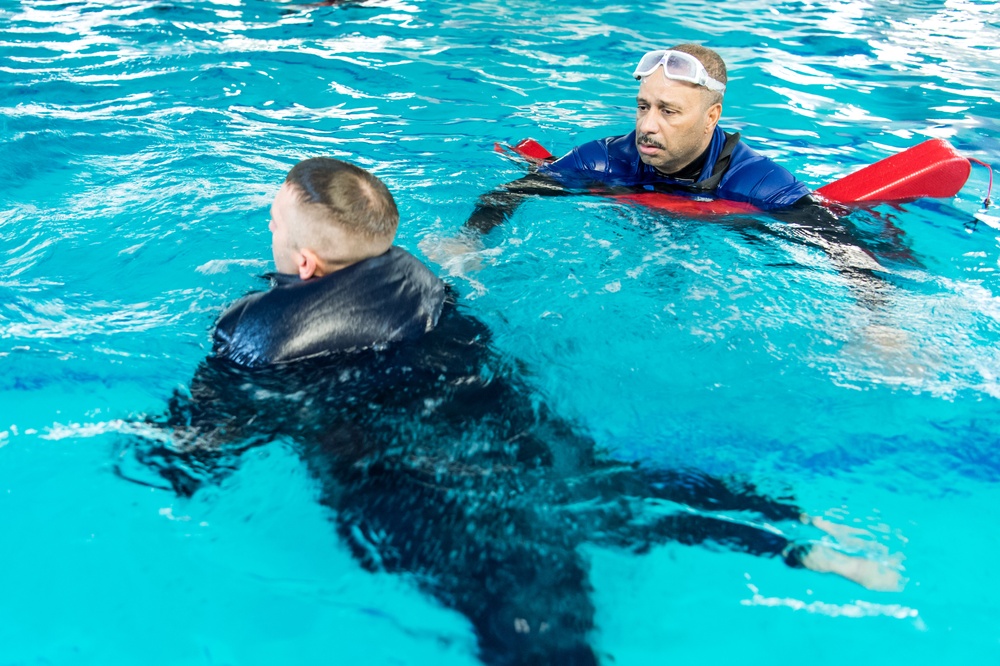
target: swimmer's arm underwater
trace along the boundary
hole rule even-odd
[[[428,258],[450,269],[453,274],[463,274],[468,270],[478,270],[481,266],[481,260],[478,253],[483,250],[483,236],[510,219],[526,197],[534,196],[561,196],[573,194],[554,179],[536,172],[532,172],[525,176],[510,182],[480,196],[473,211],[458,234],[448,237],[428,237],[420,242],[420,248]]]
[[[479,197],[474,210],[463,226],[467,229],[484,234],[507,221],[527,196],[562,196],[572,193],[551,177],[533,172],[521,178],[508,183]]]

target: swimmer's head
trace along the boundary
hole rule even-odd
[[[635,134],[636,148],[642,162],[665,174],[675,174],[693,163],[711,144],[722,109],[722,97],[727,79],[725,64],[716,52],[708,48],[692,44],[680,44],[669,49],[649,52],[640,61],[633,74],[641,81],[637,96]]]
[[[278,272],[296,274],[304,279],[321,276],[383,253],[389,249],[395,236],[399,217],[397,208],[392,196],[382,181],[363,169],[348,163],[330,158],[313,158],[297,163],[288,174],[271,207],[272,248]]]

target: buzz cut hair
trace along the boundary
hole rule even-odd
[[[707,47],[691,43],[686,43],[671,47],[671,50],[689,54],[697,59],[704,67],[709,76],[726,86],[728,81],[726,63],[717,52]],[[706,88],[711,100],[709,106],[722,102],[724,92],[713,91]]]
[[[284,181],[296,191],[301,202],[322,207],[325,219],[351,235],[371,242],[392,241],[398,228],[399,214],[394,198],[384,183],[370,172],[347,162],[327,157],[317,157],[301,161],[290,170]],[[318,241],[322,246],[322,230],[313,228],[312,233],[319,236]]]

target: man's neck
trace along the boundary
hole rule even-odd
[[[657,169],[658,172],[673,179],[680,180],[687,180],[693,182],[697,181],[701,174],[708,156],[711,142],[700,155],[687,165],[679,169],[672,173],[667,173]]]

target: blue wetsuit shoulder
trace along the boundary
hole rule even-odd
[[[809,189],[792,174],[769,158],[758,153],[740,140],[732,151],[728,168],[714,191],[715,196],[724,199],[749,203],[763,210],[775,210],[791,206],[810,193]]]
[[[553,177],[565,186],[572,187],[584,187],[598,183],[609,187],[620,186],[632,186],[654,181],[657,177],[656,171],[641,161],[635,145],[635,131],[627,135],[607,138],[589,142],[575,148],[559,159],[542,167],[539,172]]]
[[[445,297],[445,285],[425,265],[401,248],[393,247],[385,253],[322,277],[303,281],[294,276],[278,275],[273,289],[248,295],[233,305],[220,317],[214,332],[213,351],[216,356],[246,367],[255,367],[298,360],[320,355],[365,348],[419,337],[436,325]]]

